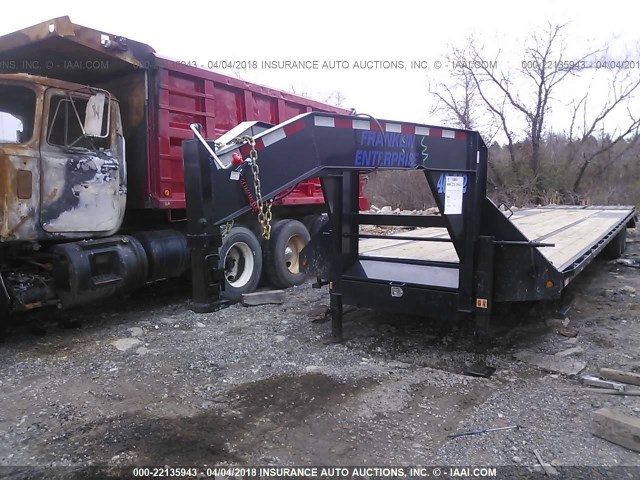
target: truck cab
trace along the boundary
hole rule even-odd
[[[199,125],[204,138],[218,139],[245,123],[276,125],[312,110],[349,114],[347,110],[159,56],[152,47],[125,37],[74,24],[68,17],[57,18],[0,37],[0,316],[45,306],[71,307],[130,292],[148,283],[181,277],[191,266],[186,234],[187,217],[181,143],[194,137],[192,126]],[[257,191],[253,183],[234,192],[248,205],[247,212],[227,232],[219,256],[225,272],[225,298],[234,301],[257,287],[264,272],[274,286],[282,288],[300,284],[306,277],[298,268],[299,252],[310,236],[309,231],[322,223],[326,207],[319,179],[310,179],[294,186],[273,203],[273,236],[260,239],[257,215],[248,208]],[[287,159],[293,169],[301,160],[293,154]],[[229,201],[225,196],[214,198],[214,203]],[[364,207],[369,208],[365,198],[359,195]]]
[[[103,237],[111,235],[119,229],[123,221],[126,202],[126,169],[123,131],[118,101],[106,91],[69,82],[24,74],[2,74],[0,78],[0,170],[2,181],[0,185],[0,242],[40,241]]]

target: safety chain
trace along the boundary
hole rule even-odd
[[[221,233],[222,238],[226,237],[230,232],[234,224],[234,220],[232,219],[228,221],[227,221],[224,226]]]
[[[271,229],[272,211],[271,213],[272,204],[271,200],[264,202],[262,201],[261,184],[259,175],[258,156],[256,148],[256,143],[253,137],[249,136],[243,136],[238,140],[248,143],[251,148],[250,152],[251,166],[254,182],[254,186],[256,199],[258,218],[261,228],[261,232],[262,236],[265,240],[269,240],[271,235]]]

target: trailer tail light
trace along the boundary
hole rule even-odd
[[[555,285],[553,281],[551,280],[547,280],[545,283],[545,287],[548,288],[553,288]]]
[[[163,196],[166,197],[170,197],[172,195],[172,191],[169,189],[164,189],[163,192]]]

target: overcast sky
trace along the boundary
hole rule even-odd
[[[613,40],[617,52],[635,51],[640,32],[638,20],[640,8],[636,2],[538,1],[534,2],[468,1],[445,2],[324,0],[320,2],[247,0],[240,2],[188,2],[143,2],[112,0],[107,2],[61,1],[30,1],[27,9],[15,8],[0,19],[0,35],[59,16],[68,15],[73,22],[149,44],[161,55],[205,65],[215,61],[305,60],[350,62],[348,70],[268,70],[261,68],[241,72],[244,79],[274,87],[307,92],[321,100],[337,89],[346,98],[344,105],[378,117],[432,123],[427,85],[427,72],[409,67],[412,60],[428,61],[434,76],[433,62],[443,57],[449,44],[461,44],[468,35],[475,35],[490,53],[503,48],[510,60],[516,63],[520,60],[518,46],[530,32],[541,29],[547,22],[568,23],[568,47],[578,50]],[[404,70],[353,69],[354,61],[404,61]],[[443,65],[437,75],[446,77],[447,67]],[[222,73],[234,74],[230,69]]]

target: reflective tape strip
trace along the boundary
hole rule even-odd
[[[261,138],[265,147],[273,144],[280,140],[286,138],[286,134],[284,128],[282,128],[269,133]]]
[[[448,138],[455,139],[455,131],[447,130],[443,130],[442,133],[442,137],[444,138]]]
[[[314,116],[314,125],[320,127],[324,127],[371,131],[382,131],[390,133],[400,133],[414,135],[438,137],[449,139],[460,140],[466,139],[466,132],[462,131],[449,130],[435,127],[428,127],[414,124],[394,123],[357,118],[331,117],[320,115]],[[258,150],[271,145],[305,128],[305,121],[294,121],[257,139],[256,146]]]
[[[335,127],[335,119],[332,117],[316,116],[314,120],[314,122],[315,126],[330,127]]]

